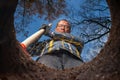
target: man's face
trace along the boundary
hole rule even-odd
[[[66,21],[63,20],[59,22],[55,30],[56,32],[65,33],[70,33],[70,24]]]

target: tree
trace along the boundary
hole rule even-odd
[[[74,16],[70,16],[70,17],[72,21],[74,32],[75,32],[84,39],[85,44],[84,48],[86,48],[83,54],[84,61],[89,61],[94,58],[94,57],[92,57],[93,52],[90,51],[96,50],[98,55],[99,51],[99,50],[100,49],[103,48],[104,45],[108,38],[111,26],[111,21],[108,5],[107,5],[105,0],[84,0],[82,4],[81,3],[80,8],[78,12],[74,11],[71,13]],[[89,45],[91,45],[90,49],[85,47]],[[97,54],[95,53],[94,53],[94,56]],[[98,50],[98,46],[100,48]],[[91,58],[89,57],[87,56],[91,56]],[[77,18],[76,16],[77,14]],[[79,19],[78,17],[79,15]],[[89,60],[86,60],[87,59]]]
[[[110,14],[109,13],[109,9],[105,2],[105,0],[99,0],[95,1],[89,0],[85,0],[81,5],[79,10],[78,13],[74,14],[75,13],[70,13],[74,15],[78,14],[77,15],[81,18],[72,18],[74,16],[71,16],[71,17],[73,21],[72,22],[73,25],[78,26],[80,26],[76,28],[81,30],[81,32],[80,36],[83,36],[85,39],[84,38],[85,42],[86,43],[87,43],[94,40],[99,39],[103,36],[109,33],[111,24]]]
[[[19,0],[18,3],[15,14],[15,20],[16,20],[15,22],[16,32],[19,33],[21,32],[25,34],[26,37],[27,35],[29,32],[30,31],[25,31],[25,29],[28,25],[29,23],[30,25],[31,21],[33,21],[33,16],[37,16],[39,18],[44,18],[44,19],[49,21],[52,20],[56,19],[60,14],[66,14],[65,7],[66,7],[65,2],[64,0],[44,0],[46,1],[42,0]]]
[[[120,1],[116,0],[107,0],[110,9],[112,21],[112,25],[109,38],[103,49],[102,49],[100,53],[95,59],[88,63],[86,63],[79,67],[66,70],[62,71],[50,69],[41,64],[39,64],[31,60],[30,58],[26,53],[21,47],[17,41],[15,37],[14,27],[13,22],[14,21],[13,14],[14,14],[17,3],[17,0],[8,1],[9,4],[7,4],[5,0],[2,0],[0,6],[0,18],[1,16],[0,23],[0,65],[0,79],[3,80],[51,80],[55,79],[66,80],[106,80],[119,80],[120,78],[120,63],[119,65],[120,59],[120,50],[119,52],[120,46],[119,42],[120,40],[120,36],[119,38],[120,32],[120,26],[119,28],[120,21],[119,23],[120,17],[119,18],[120,11],[119,9],[120,5]]]

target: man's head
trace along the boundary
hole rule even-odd
[[[64,33],[70,33],[71,29],[70,23],[66,20],[64,19],[62,20],[60,20],[57,24],[55,31],[57,32]]]

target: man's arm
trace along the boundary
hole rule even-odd
[[[47,35],[52,38],[56,40],[63,40],[72,44],[73,44],[83,47],[84,43],[84,42],[81,38],[77,37],[74,36],[68,33],[63,33],[53,32],[49,32]]]
[[[49,32],[51,25],[52,24],[45,25],[47,24],[43,24],[41,28],[36,32],[22,42],[21,43],[22,47],[23,45],[25,49],[26,48],[31,44],[37,41],[42,35],[47,33],[48,32]]]

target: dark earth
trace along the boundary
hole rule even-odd
[[[14,0],[8,1],[9,5],[4,2],[7,0],[1,0],[0,5],[0,80],[120,80],[120,42],[119,44],[120,38],[120,14],[120,8],[119,10],[120,5],[120,1],[118,0],[107,0],[110,10],[112,22],[112,26],[111,28],[109,37],[107,42],[104,47],[100,52],[97,57],[93,59],[93,60],[78,67],[64,70],[63,71],[59,70],[56,70],[48,68],[41,64],[39,64],[32,60],[28,54],[23,50],[18,42],[17,42],[14,29],[14,19],[13,14],[14,14],[17,3],[17,0]]]

